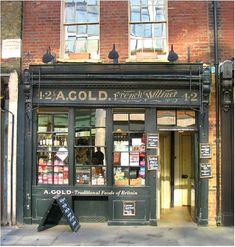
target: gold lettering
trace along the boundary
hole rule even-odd
[[[105,91],[99,91],[99,100],[103,101],[106,100],[107,100],[108,96],[107,92]]]
[[[77,96],[76,91],[70,91],[68,95],[69,100],[73,101],[77,99]]]
[[[60,100],[65,100],[65,99],[64,95],[62,91],[59,91],[57,95],[56,100],[62,99]]]
[[[92,97],[92,92],[90,91],[88,91],[88,100],[96,100],[96,97]]]
[[[88,99],[87,98],[87,93],[84,91],[80,91],[78,95],[78,98],[83,101],[84,100]]]

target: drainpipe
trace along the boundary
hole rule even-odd
[[[218,14],[218,2],[216,1],[212,1],[213,6],[213,10],[214,38],[214,56],[215,76],[215,81],[216,101],[216,189],[217,187],[216,194],[216,224],[218,227],[221,223],[220,208],[220,110],[219,93],[220,87],[219,89],[218,70],[219,61],[218,56],[218,18],[217,20]]]

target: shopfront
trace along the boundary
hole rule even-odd
[[[26,73],[24,78],[25,92],[25,130],[27,134],[25,139],[24,198],[24,223],[39,223],[53,197],[58,194],[65,195],[80,222],[108,222],[108,224],[149,224],[156,225],[161,216],[160,209],[179,205],[191,205],[195,221],[205,223],[207,219],[207,213],[206,196],[208,192],[207,181],[198,175],[200,159],[198,152],[199,143],[207,142],[208,135],[207,116],[207,109],[210,79],[208,69],[203,68],[202,64],[149,64],[78,64],[32,65]]]

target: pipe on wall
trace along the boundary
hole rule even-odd
[[[220,212],[221,214],[220,203],[220,103],[219,96],[220,94],[219,89],[220,91],[218,76],[218,70],[219,62],[218,55],[219,51],[218,44],[218,2],[216,1],[212,1],[213,7],[213,16],[214,36],[214,56],[215,76],[215,81],[216,101],[216,189],[217,187],[216,194],[216,224],[218,227],[221,223],[221,219]]]

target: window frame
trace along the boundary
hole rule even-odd
[[[65,20],[65,4],[66,0],[61,0],[61,19],[60,17],[61,22],[60,27],[61,25],[60,40],[60,58],[63,60],[77,60],[84,61],[91,60],[96,61],[100,60],[100,4],[101,0],[97,0],[98,4],[98,21],[96,22],[76,22],[66,23]],[[73,59],[69,58],[69,53],[66,53],[65,44],[66,46],[65,34],[66,30],[66,26],[74,26],[72,25],[76,25],[76,27],[84,25],[90,26],[88,25],[98,25],[98,33],[99,31],[98,38],[98,51],[97,58],[94,58],[90,57],[89,59],[85,58],[79,58]],[[74,54],[81,54],[81,52],[74,52]]]
[[[134,24],[158,24],[165,23],[166,30],[165,36],[166,34],[165,41],[165,46],[166,44],[165,51],[164,49],[161,53],[163,54],[158,54],[157,59],[160,58],[166,59],[169,51],[168,42],[168,0],[163,0],[164,2],[163,6],[164,8],[165,16],[165,20],[163,21],[131,21],[131,0],[128,0],[129,4],[128,9],[128,13],[129,17],[128,20],[129,40],[129,48],[128,55],[129,59],[139,59],[135,56],[137,55],[132,55],[131,44],[131,25]],[[152,45],[154,40],[155,38],[155,41],[157,36],[153,36],[151,39]],[[157,54],[157,49],[153,48],[149,48],[154,50],[154,53],[152,54]],[[142,51],[139,53],[144,54],[145,54],[143,50],[144,50],[143,43],[142,44]],[[142,35],[141,39],[142,41],[145,39]],[[151,27],[153,31],[154,28],[155,27]],[[151,0],[152,2],[157,0]],[[141,7],[140,10],[141,12]]]

